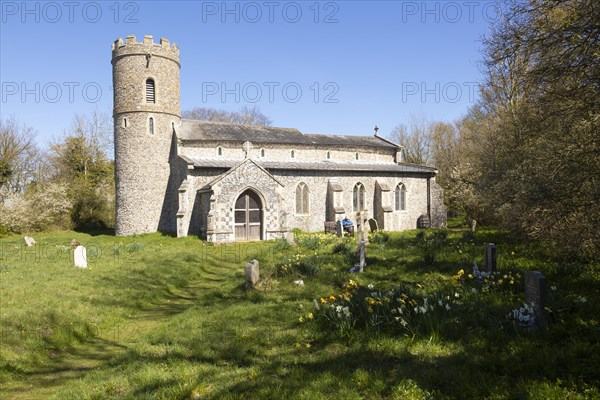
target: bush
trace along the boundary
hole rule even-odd
[[[69,213],[72,204],[67,196],[67,186],[63,183],[49,183],[41,185],[32,184],[25,194],[17,196],[11,199],[10,205],[0,205],[0,225],[6,230],[17,233],[40,231],[55,229],[67,229],[71,228]]]

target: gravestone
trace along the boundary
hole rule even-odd
[[[295,243],[295,240],[294,233],[290,231],[288,232],[286,232],[284,236],[288,243],[292,245],[296,244]]]
[[[324,229],[325,233],[336,233],[336,222],[331,221],[327,221],[325,222],[324,223]]]
[[[336,234],[338,237],[342,237],[344,236],[344,232],[341,219],[335,222],[336,226]]]
[[[419,216],[417,220],[417,229],[429,229],[431,226],[430,220],[428,215],[426,214],[422,214],[424,215]]]
[[[366,255],[365,240],[361,240],[359,243],[359,271],[361,274],[364,270],[365,265],[366,267]]]
[[[485,245],[483,269],[487,272],[492,273],[497,271],[497,266],[496,247],[494,243],[486,243]]]
[[[547,284],[546,279],[540,271],[527,271],[525,274],[525,293],[526,303],[532,306],[535,318],[534,323],[534,329],[544,329],[545,323],[545,309],[547,302]]]
[[[74,250],[81,244],[74,239],[72,239],[70,246],[72,247],[70,248]]]
[[[27,236],[25,236],[24,239],[25,242],[28,247],[32,247],[33,245],[37,244],[37,243],[34,238]]]
[[[258,260],[254,259],[248,263],[244,268],[245,279],[246,283],[246,289],[254,289],[256,284],[259,279],[259,264]]]
[[[376,220],[372,218],[368,220],[370,231],[373,232],[377,230],[378,230],[378,225]]]
[[[87,268],[87,263],[86,248],[83,246],[78,246],[75,248],[74,255],[74,263],[75,267],[83,268]]]

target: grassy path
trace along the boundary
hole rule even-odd
[[[223,284],[232,280],[237,271],[229,265],[211,260],[195,267],[196,272],[183,287],[169,288],[159,301],[135,313],[134,317],[126,321],[120,321],[109,329],[104,329],[97,335],[84,341],[70,344],[67,350],[59,352],[49,352],[47,360],[40,365],[21,372],[21,380],[1,384],[2,398],[20,400],[43,399],[52,398],[58,390],[72,382],[84,379],[88,373],[114,369],[114,363],[127,357],[127,353],[147,336],[178,315],[201,303],[201,299],[221,290]]]

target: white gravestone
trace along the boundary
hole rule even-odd
[[[28,247],[32,247],[33,245],[37,244],[37,243],[34,238],[27,236],[25,236],[24,239],[25,242]]]
[[[259,260],[254,259],[248,263],[244,268],[245,279],[246,283],[246,289],[254,289],[259,279]]]
[[[83,246],[78,246],[75,248],[74,255],[74,263],[75,267],[83,268],[87,268],[87,263],[86,248]]]

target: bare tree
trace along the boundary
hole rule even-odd
[[[240,125],[271,126],[272,122],[270,118],[261,113],[257,107],[247,108],[249,107],[244,107],[237,112],[231,112],[209,108],[196,107],[182,112],[182,118],[230,123]]]
[[[4,195],[22,192],[25,188],[35,177],[38,164],[38,150],[34,142],[35,134],[32,128],[20,125],[13,115],[7,119],[0,119],[0,192]]]
[[[408,128],[404,123],[396,126],[391,133],[391,139],[403,146],[403,160],[410,163],[421,164],[429,164],[432,160],[431,133],[432,124],[425,116],[419,115],[419,116],[411,114]]]

